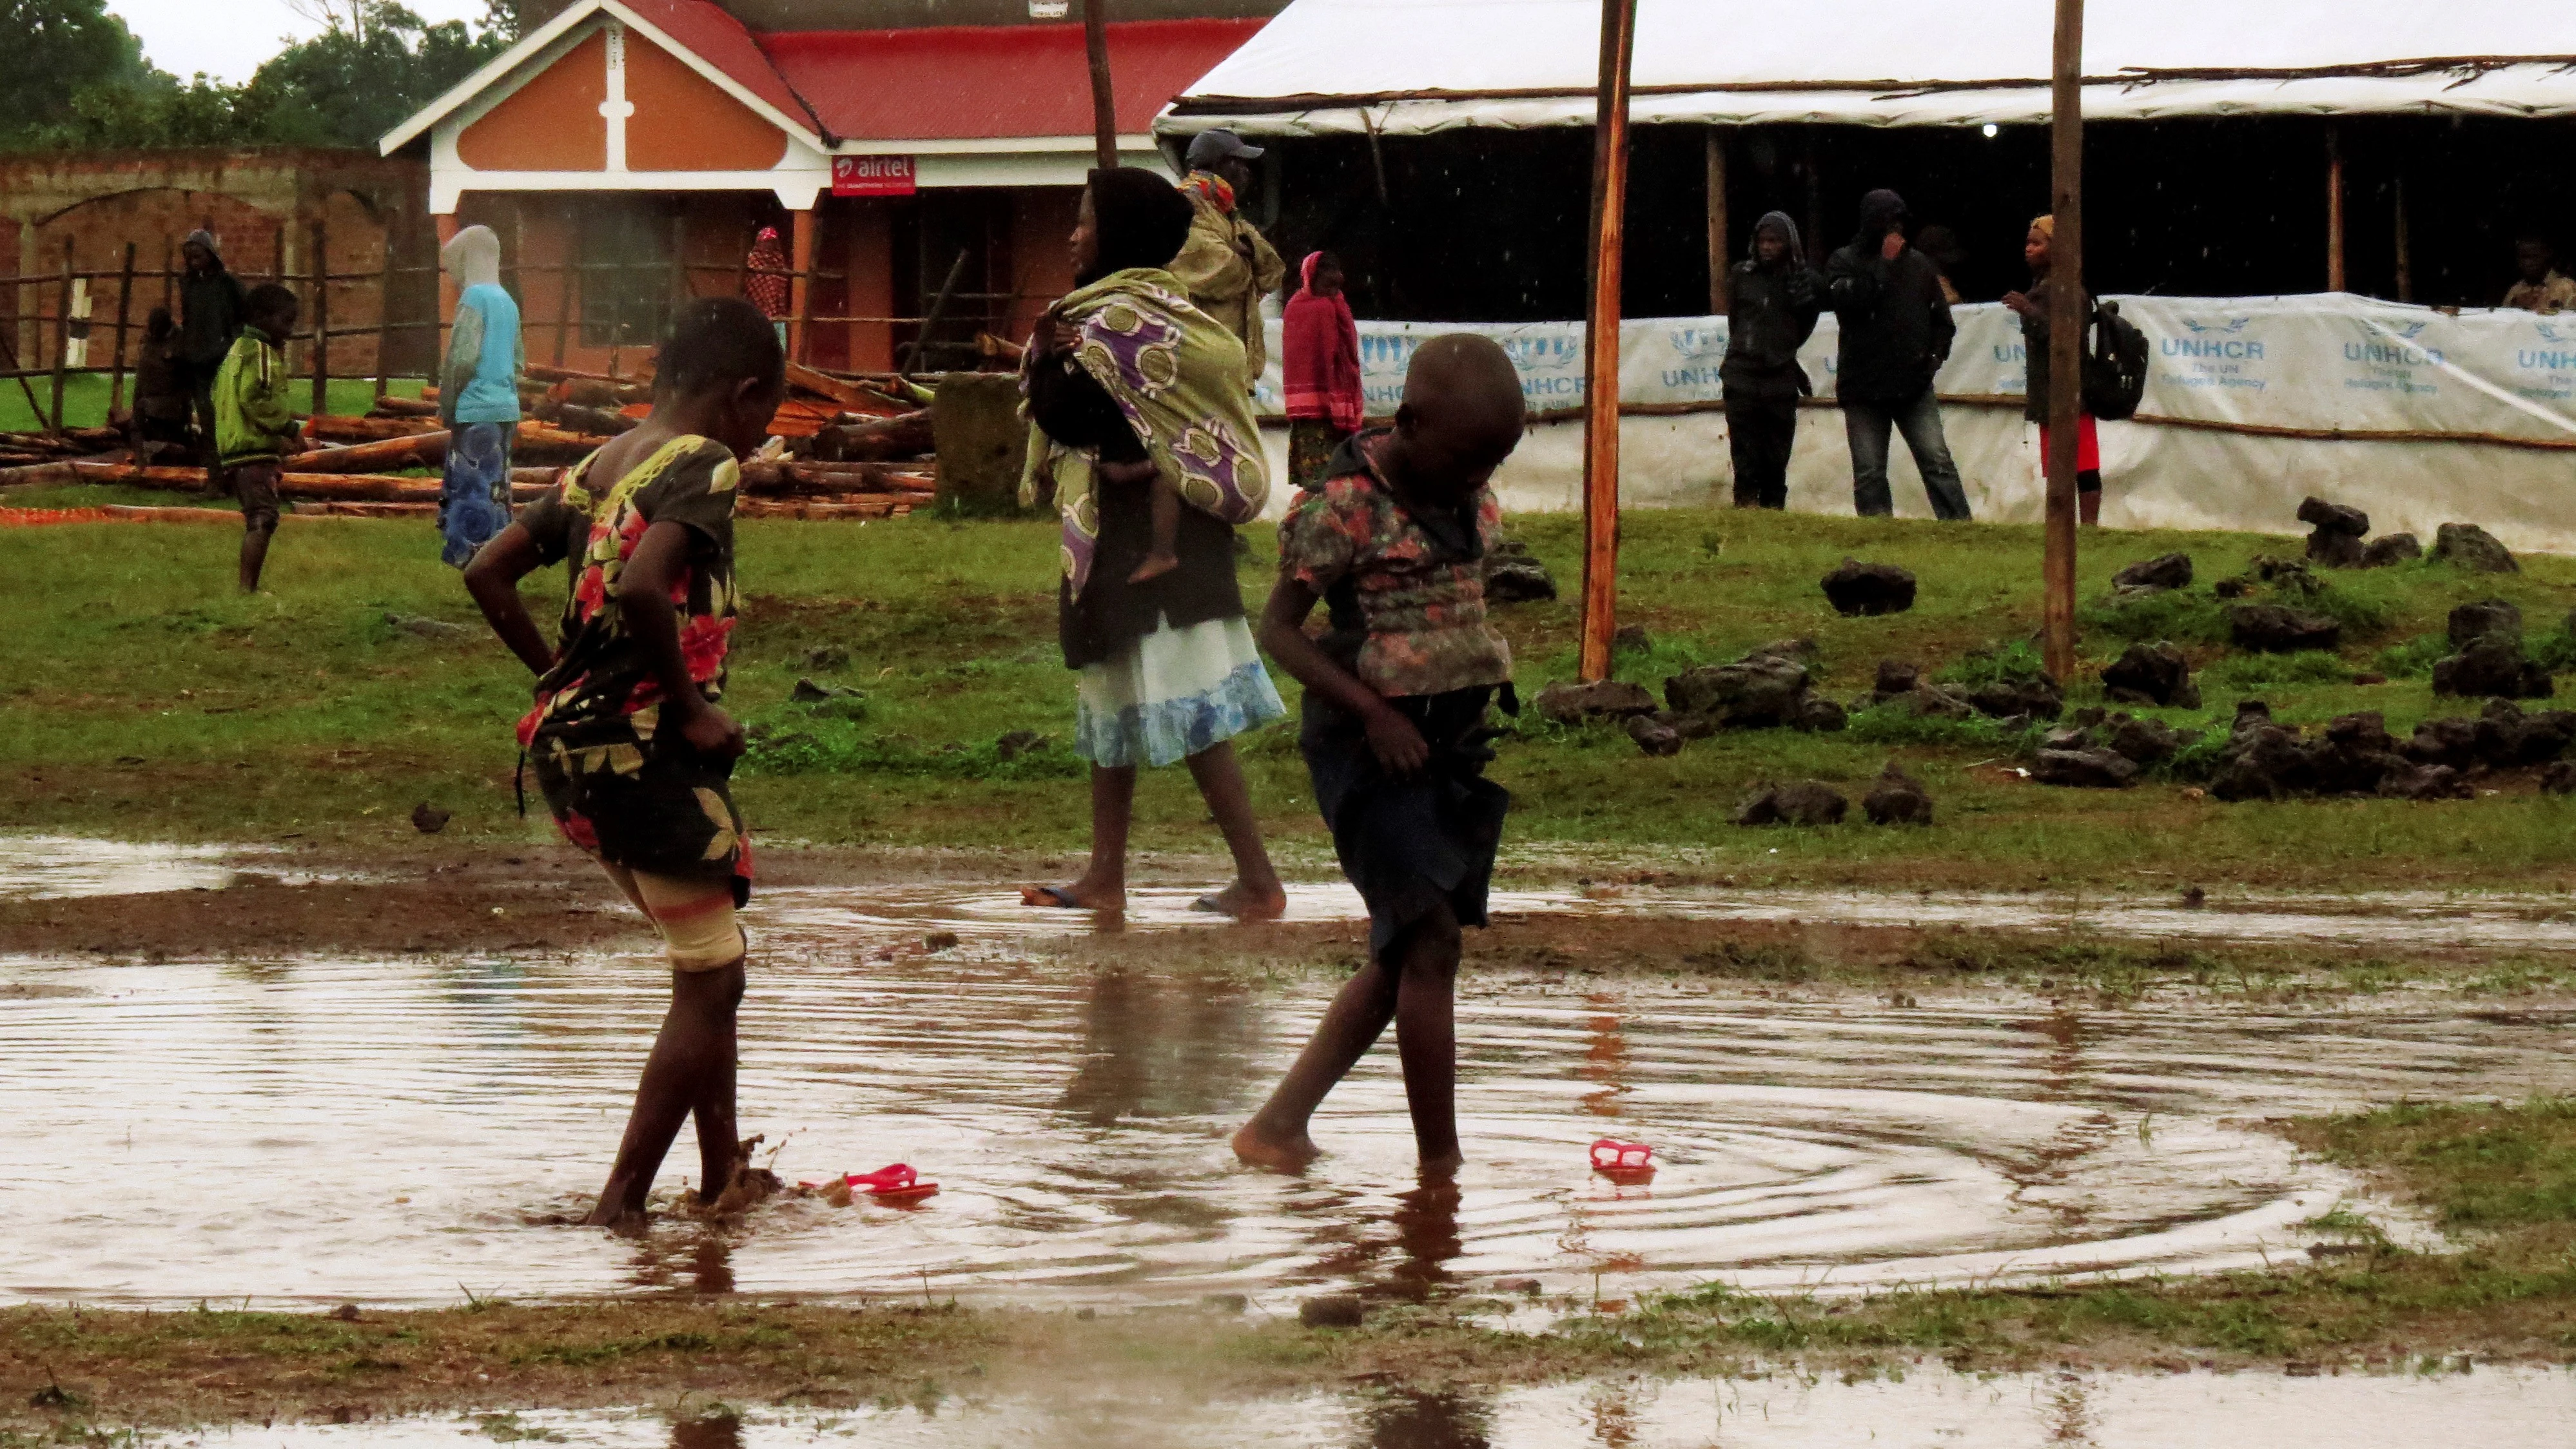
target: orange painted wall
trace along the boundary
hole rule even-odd
[[[607,166],[607,123],[599,109],[607,97],[607,44],[604,32],[596,32],[465,129],[458,137],[458,157],[476,170],[597,171]],[[649,45],[630,44],[630,61],[636,51],[652,49]]]
[[[635,109],[627,123],[627,165],[635,171],[765,170],[777,164],[787,151],[787,136],[777,127],[745,107],[675,57],[631,32],[626,51],[626,96]]]

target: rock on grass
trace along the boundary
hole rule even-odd
[[[2107,748],[2094,747],[2078,749],[2041,749],[2031,777],[2036,783],[2080,788],[2121,789],[2134,784],[2139,772],[2138,764]]]
[[[1918,591],[1914,573],[1895,565],[1861,562],[1848,557],[1821,580],[1821,587],[1835,610],[1846,616],[1875,616],[1903,612],[1912,608]]]
[[[1822,782],[1806,781],[1768,788],[1744,802],[1733,817],[1733,824],[1749,827],[1775,825],[1820,826],[1839,824],[1848,812],[1849,802],[1842,794]]]
[[[2167,591],[2188,588],[2194,577],[2193,561],[2187,553],[2175,552],[2126,565],[2112,576],[2114,589]]]
[[[2419,540],[2411,533],[2397,533],[2372,540],[2365,546],[2360,566],[2364,568],[2386,567],[2419,559],[2423,556],[2424,550]]]
[[[2518,562],[2502,543],[2475,524],[2443,523],[2438,529],[2431,557],[2474,572],[2518,572]]]
[[[2200,690],[2191,680],[2188,662],[2180,650],[2167,643],[2132,645],[2112,664],[2104,669],[2101,676],[2107,698],[2114,703],[2190,709],[2201,708]]]
[[[1572,725],[1600,719],[1620,719],[1653,714],[1657,708],[1654,698],[1642,685],[1611,680],[1588,684],[1555,683],[1542,690],[1532,704],[1541,716],[1559,724]]]
[[[1896,761],[1890,761],[1863,802],[1864,813],[1871,823],[1882,826],[1901,825],[1931,826],[1934,818],[1934,802],[1923,786],[1904,771]]]
[[[2228,609],[2231,638],[2236,647],[2259,652],[2290,653],[2312,650],[2333,650],[2340,646],[2340,623],[2329,616],[2272,604],[2235,604]]]

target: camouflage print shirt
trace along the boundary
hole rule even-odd
[[[1327,603],[1332,627],[1324,647],[1384,697],[1427,696],[1510,681],[1510,646],[1487,622],[1483,561],[1500,530],[1500,507],[1490,489],[1481,490],[1452,517],[1418,516],[1398,501],[1376,462],[1387,432],[1362,433],[1342,445],[1319,488],[1299,493],[1280,532],[1282,578],[1295,579]]]

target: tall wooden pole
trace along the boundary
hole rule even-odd
[[[2082,179],[2083,134],[2081,85],[2083,0],[2057,0],[2054,57],[2052,139],[2052,260],[2049,279],[2049,377],[2044,568],[2044,650],[2046,669],[2062,683],[2071,681],[2076,662],[2075,595],[2078,511],[2077,471],[2082,359],[2089,321],[2083,268]]]
[[[1707,133],[1705,165],[1707,196],[1706,207],[1710,277],[1710,315],[1725,315],[1729,308],[1727,274],[1732,261],[1728,201],[1728,155],[1729,127],[1711,127]]]
[[[1616,619],[1620,462],[1620,344],[1630,88],[1638,0],[1604,0],[1592,203],[1591,299],[1586,340],[1585,491],[1586,539],[1579,673],[1585,683],[1608,678]]]
[[[1106,8],[1109,0],[1082,0],[1085,36],[1093,104],[1096,159],[1098,169],[1114,169],[1118,164],[1117,124],[1106,32]]]
[[[328,389],[330,380],[329,349],[329,272],[326,223],[316,220],[310,227],[310,265],[312,269],[312,305],[313,338],[311,364],[312,414],[329,414]]]
[[[137,244],[128,241],[125,248],[119,285],[109,407],[110,416],[124,407],[127,360],[127,335],[137,252]]]
[[[2348,290],[2345,248],[2346,221],[2345,216],[2345,170],[2340,127],[2329,121],[2326,134],[2328,159],[2327,236],[2327,291],[2338,293]]]

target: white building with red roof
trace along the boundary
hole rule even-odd
[[[964,366],[980,331],[1018,337],[1071,281],[1065,243],[1095,146],[1083,29],[1045,0],[577,0],[381,140],[381,151],[427,161],[430,207],[442,234],[481,221],[504,237],[505,271],[520,292],[532,360],[598,367],[611,352],[648,349],[680,294],[739,293],[744,260],[761,226],[776,225],[799,273],[787,318],[798,355],[819,366],[883,371],[914,344],[943,290],[948,300],[922,362]],[[1160,165],[1150,126],[1166,104],[1255,34],[1285,0],[1120,0],[1108,34],[1122,160]]]

